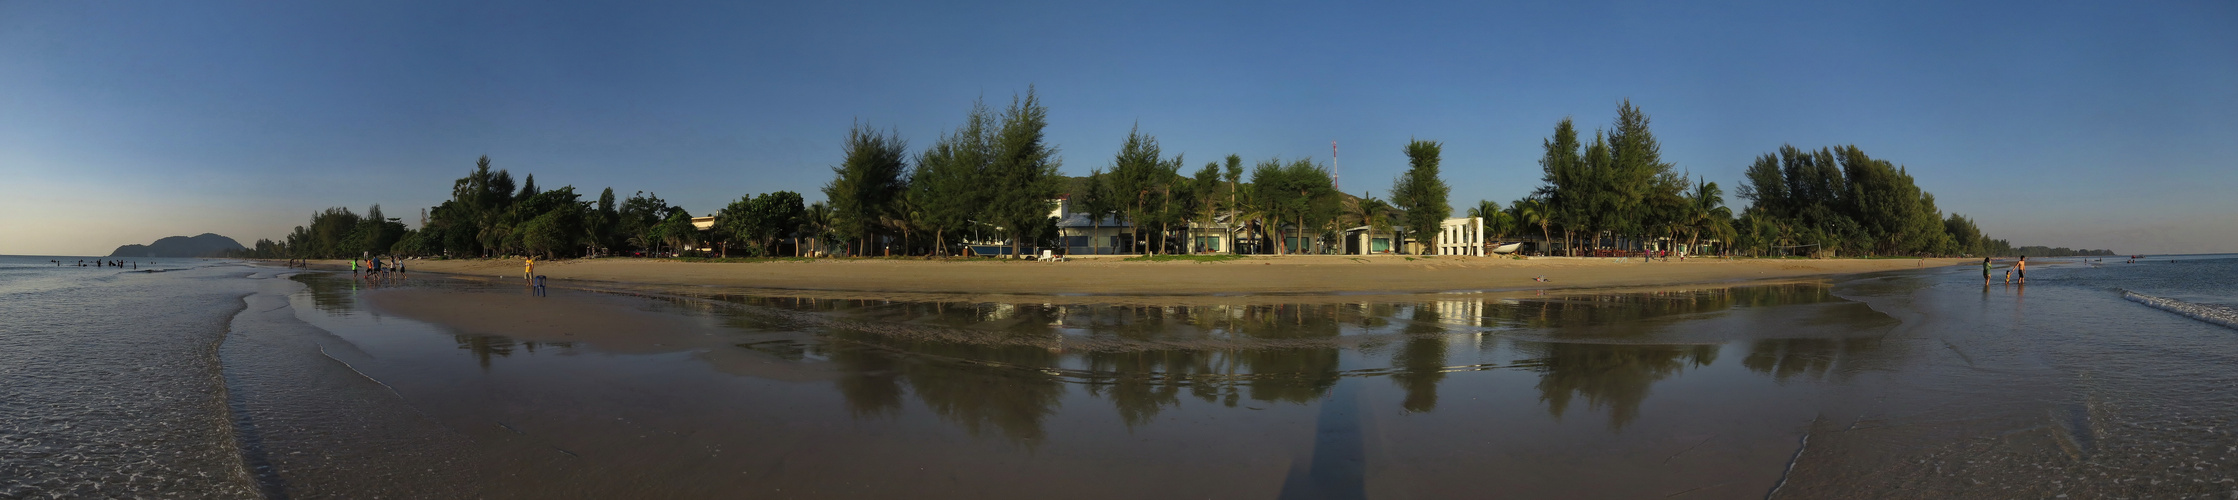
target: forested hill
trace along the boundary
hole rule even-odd
[[[178,236],[166,237],[147,245],[133,244],[120,246],[108,257],[160,257],[179,258],[202,257],[218,257],[230,252],[239,251],[245,248],[234,239],[211,233],[206,233],[192,237]]]

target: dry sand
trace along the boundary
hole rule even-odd
[[[1638,259],[1548,258],[1357,256],[1256,256],[1224,262],[1130,262],[1115,258],[1086,258],[1063,262],[1005,261],[998,260],[842,259],[740,263],[712,263],[626,258],[580,259],[538,262],[536,272],[559,284],[584,281],[672,288],[714,288],[781,295],[910,299],[980,299],[1011,295],[1074,297],[1136,297],[1294,295],[1398,295],[1463,291],[1520,292],[1715,286],[1757,281],[1786,281],[1879,271],[1968,264],[1964,259],[1701,259],[1643,262]],[[408,270],[501,279],[519,279],[523,270],[519,260],[408,261]],[[347,268],[341,260],[321,264],[323,268]],[[1535,276],[1545,276],[1550,282],[1534,282]]]

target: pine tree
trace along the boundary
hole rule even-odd
[[[892,132],[875,130],[859,123],[850,130],[845,148],[846,156],[842,164],[831,168],[837,176],[822,189],[831,205],[839,235],[854,238],[859,255],[866,255],[880,222],[892,200],[904,186],[902,179],[906,172],[906,143]]]
[[[1429,254],[1435,252],[1434,242],[1428,238],[1438,233],[1444,219],[1450,217],[1452,210],[1447,200],[1451,188],[1440,178],[1439,170],[1442,145],[1433,141],[1413,140],[1403,150],[1409,159],[1409,169],[1396,180],[1391,192],[1392,203],[1404,211],[1403,226]]]
[[[1047,111],[1030,87],[1024,97],[1014,97],[1012,104],[1002,115],[1002,122],[991,148],[993,155],[985,185],[994,190],[986,211],[987,219],[1011,232],[1014,255],[1022,252],[1048,224],[1049,201],[1060,192],[1057,171],[1061,164],[1055,147],[1047,144],[1044,135]]]

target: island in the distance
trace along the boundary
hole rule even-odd
[[[112,252],[108,257],[167,257],[171,258],[216,257],[224,256],[229,252],[239,251],[245,248],[234,239],[211,233],[205,233],[193,237],[175,236],[162,238],[148,245],[130,244],[121,246]]]

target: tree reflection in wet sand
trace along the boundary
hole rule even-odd
[[[485,371],[490,370],[492,357],[510,357],[516,347],[533,354],[539,347],[573,348],[573,342],[551,342],[519,341],[501,336],[466,334],[457,334],[452,336],[459,349],[467,351],[476,358],[480,367]]]
[[[1112,404],[1126,426],[1143,426],[1189,399],[1230,407],[1246,401],[1316,405],[1346,376],[1387,376],[1404,394],[1398,404],[1405,413],[1434,412],[1439,406],[1438,386],[1459,370],[1522,369],[1538,374],[1539,402],[1558,420],[1582,397],[1587,410],[1607,413],[1612,432],[1635,421],[1655,384],[1681,372],[1714,364],[1724,343],[1745,342],[1752,349],[1742,365],[1783,381],[1799,375],[1821,380],[1835,363],[1875,350],[1878,338],[1764,338],[1781,332],[1688,327],[1698,320],[1716,322],[1737,309],[1824,303],[1847,310],[1796,310],[1804,318],[1772,318],[1781,322],[1839,322],[1864,307],[1835,298],[1824,284],[1799,284],[1666,292],[1567,296],[1525,300],[1472,299],[1406,303],[1156,306],[905,302],[714,296],[754,310],[799,312],[785,326],[817,332],[807,348],[838,367],[837,389],[858,418],[896,414],[910,395],[936,414],[977,436],[993,433],[1029,447],[1045,439],[1044,421],[1056,412],[1071,387]],[[1455,343],[1470,341],[1486,352],[1455,352]],[[1508,358],[1506,363],[1484,363],[1455,357]],[[1347,349],[1367,355],[1347,362]]]
[[[1713,345],[1684,346],[1620,344],[1532,344],[1519,345],[1519,349],[1540,353],[1530,364],[1542,375],[1537,387],[1549,413],[1557,418],[1561,418],[1575,396],[1583,396],[1590,410],[1606,410],[1610,417],[1610,430],[1619,430],[1638,416],[1640,403],[1648,396],[1652,385],[1685,369],[1707,366],[1716,360],[1718,347]]]
[[[1870,364],[1870,358],[1879,350],[1882,340],[1873,337],[1834,339],[1817,338],[1760,340],[1752,343],[1750,353],[1742,361],[1742,365],[1753,371],[1770,375],[1782,384],[1798,376],[1809,380],[1825,380],[1831,378],[1838,380],[1845,379],[1853,370],[1831,370],[1839,364],[1864,362]]]

